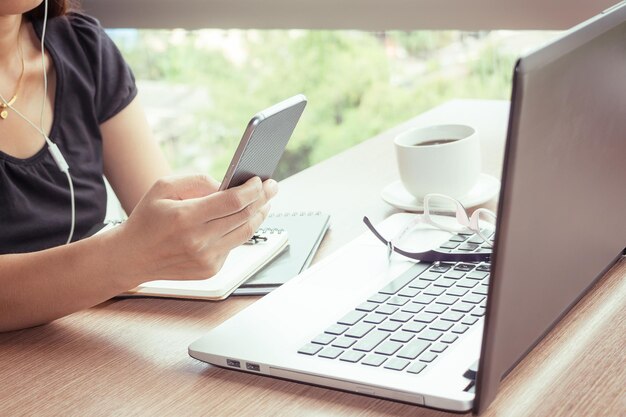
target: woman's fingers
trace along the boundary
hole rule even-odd
[[[172,176],[163,178],[158,180],[150,191],[155,194],[157,198],[176,200],[184,200],[200,198],[210,195],[219,190],[219,182],[206,175],[197,174],[199,175],[177,176]]]
[[[268,180],[262,183],[258,177],[254,177],[241,186],[226,190],[217,192],[211,195],[204,197],[185,201],[180,203],[188,210],[190,221],[201,223],[224,218],[227,225],[230,221],[227,219],[234,215],[240,213],[239,217],[244,217],[252,215],[258,208],[266,204],[277,192],[277,183],[273,180]],[[234,217],[232,227],[224,229],[224,233],[229,231],[238,226],[237,221],[237,216]]]
[[[265,199],[261,199],[242,210],[232,215],[211,221],[204,224],[198,230],[203,238],[208,240],[221,239],[232,232],[249,222],[260,212],[262,216],[261,223],[267,216],[270,209],[270,203]],[[249,236],[234,246],[227,245],[229,249],[237,246],[247,241]],[[255,233],[260,224],[251,232]],[[242,233],[244,238],[247,233]]]
[[[191,199],[180,202],[180,208],[186,212],[191,222],[201,223],[224,217],[239,212],[258,199],[261,195],[263,190],[261,181],[258,177],[254,177],[242,185],[223,191],[219,191],[207,196]]]
[[[248,241],[257,231],[267,216],[269,209],[269,205],[264,206],[257,212],[249,218],[249,220],[220,238],[220,246],[228,248],[228,250],[232,249]]]

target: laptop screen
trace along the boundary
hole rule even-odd
[[[626,195],[623,191],[626,175],[626,7],[622,6],[575,28],[559,40],[519,60],[515,70],[498,224],[474,411],[484,411],[495,395],[500,381],[621,256],[626,246]]]

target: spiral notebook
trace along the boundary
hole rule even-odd
[[[289,280],[308,268],[329,226],[330,215],[319,212],[287,212],[270,214],[263,224],[261,229],[267,233],[276,233],[287,232],[289,236],[289,244],[288,248],[243,284],[235,291],[233,295],[253,295],[266,294]]]
[[[121,295],[126,296],[145,296],[213,300],[222,300],[229,296],[237,287],[248,279],[256,272],[286,249],[288,244],[288,233],[284,232],[264,233],[256,233],[262,238],[237,247],[230,252],[221,270],[213,277],[203,280],[180,281],[176,280],[163,280],[147,282]]]

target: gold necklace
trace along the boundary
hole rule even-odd
[[[21,73],[17,85],[15,92],[11,99],[6,102],[3,96],[0,105],[0,119],[3,120],[8,117],[8,108],[16,102],[21,86],[25,70],[25,63],[22,49],[20,40],[21,32],[21,25],[18,34],[18,51],[20,56],[21,62]]]

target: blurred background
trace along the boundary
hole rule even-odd
[[[519,54],[537,47],[558,35],[557,31],[507,31],[501,30],[474,32],[429,30],[406,32],[397,31],[375,32],[338,30],[224,30],[220,29],[192,30],[108,29],[109,33],[131,66],[136,76],[142,101],[155,136],[175,171],[181,173],[203,172],[221,180],[249,119],[256,112],[294,94],[303,93],[309,98],[309,103],[280,163],[275,179],[283,179],[443,102],[456,98],[509,99],[514,61]]]

